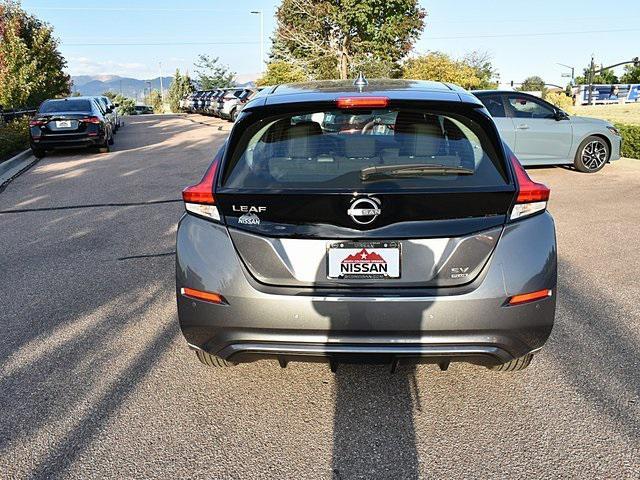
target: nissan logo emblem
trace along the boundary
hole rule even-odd
[[[346,213],[358,224],[365,225],[372,223],[381,213],[380,202],[377,198],[372,197],[364,198],[355,199]]]

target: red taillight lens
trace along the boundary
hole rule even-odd
[[[515,174],[518,192],[515,204],[511,212],[510,219],[513,220],[528,216],[546,209],[547,204],[550,194],[550,189],[542,184],[532,181],[514,154],[510,158]]]
[[[32,120],[29,122],[29,126],[32,127],[43,126],[47,123],[45,121],[41,120]]]
[[[541,290],[529,293],[516,295],[510,298],[508,304],[511,305],[516,305],[530,302],[538,300],[552,296],[552,291],[549,289]]]
[[[217,221],[221,221],[221,217],[215,203],[215,197],[213,192],[216,175],[220,159],[220,155],[218,154],[205,173],[202,179],[198,184],[185,188],[182,193],[183,200],[187,211],[203,217]]]
[[[526,203],[548,201],[550,194],[550,189],[544,185],[539,183],[533,182],[524,169],[516,157],[512,154],[511,161],[515,172],[518,185],[518,195],[516,203]]]
[[[375,108],[384,108],[388,106],[389,102],[389,97],[373,97],[359,96],[357,97],[341,97],[336,100],[337,107],[341,109]]]
[[[95,124],[100,124],[101,122],[100,118],[95,116],[89,116],[91,117],[87,117],[80,119],[81,122]]]
[[[218,164],[217,157],[211,164],[207,170],[199,183],[188,187],[183,190],[182,194],[184,202],[192,203],[215,205],[215,198],[213,192],[213,184],[215,180]]]
[[[181,288],[181,294],[186,297],[206,301],[211,303],[220,304],[227,304],[226,299],[222,295],[215,293],[203,291],[198,290],[184,287],[185,288]]]

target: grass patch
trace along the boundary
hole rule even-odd
[[[1,162],[10,158],[17,153],[25,149],[29,146],[29,119],[26,117],[6,124],[0,124],[0,162]]]
[[[640,101],[639,103],[619,104],[587,106],[576,106],[568,109],[570,113],[575,115],[603,119],[615,123],[631,125],[640,125]]]

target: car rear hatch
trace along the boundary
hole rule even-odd
[[[424,102],[368,97],[370,102],[348,98],[289,107],[285,104],[271,109],[251,108],[234,128],[224,152],[215,192],[216,203],[237,251],[248,271],[257,281],[269,285],[308,288],[377,288],[452,287],[469,283],[477,277],[495,249],[517,191],[496,128],[481,106],[457,101]]]

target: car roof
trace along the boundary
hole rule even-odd
[[[518,94],[531,95],[527,93],[514,90],[472,90],[471,93],[475,95],[490,94],[514,94],[514,93]]]
[[[464,89],[456,85],[442,82],[418,80],[380,79],[372,79],[363,87],[355,86],[353,80],[330,80],[291,84],[284,84],[266,87],[252,102],[257,102],[251,107],[256,107],[260,104],[269,105],[317,101],[332,101],[342,96],[385,96],[393,100],[449,101],[466,103],[482,107],[481,101]]]

